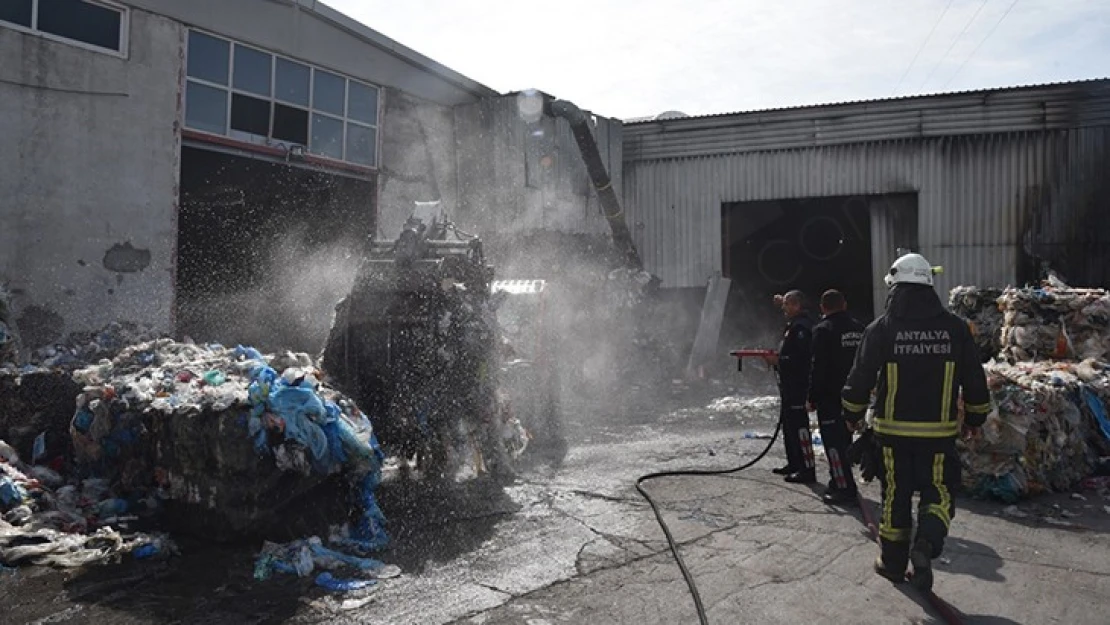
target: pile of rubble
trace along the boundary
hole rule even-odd
[[[1011,502],[1036,493],[1069,491],[1091,474],[1102,456],[1110,455],[1110,423],[1106,408],[1110,399],[1110,367],[1105,359],[1110,352],[1110,296],[1103,290],[1070,288],[1055,280],[1037,287],[1005,290],[996,299],[1004,319],[996,336],[1001,349],[998,357],[985,365],[996,409],[987,419],[981,439],[961,443],[965,483],[974,494]],[[967,301],[969,290],[952,296]]]

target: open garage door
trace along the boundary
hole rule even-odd
[[[815,302],[826,289],[837,288],[846,294],[852,314],[862,321],[869,321],[882,311],[887,293],[880,278],[893,260],[897,247],[917,248],[917,199],[915,194],[852,196],[727,203],[722,205],[722,273],[733,281],[722,336],[732,344],[777,344],[782,320],[773,312],[771,295],[793,289],[802,290]]]
[[[349,290],[366,237],[374,231],[374,181],[186,145],[182,150],[181,190],[178,223],[176,294],[177,334],[205,342],[248,343],[265,350],[289,349],[313,352],[323,348],[336,302]]]

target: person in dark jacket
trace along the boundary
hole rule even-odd
[[[874,433],[881,447],[882,513],[879,526],[881,553],[875,564],[876,572],[898,583],[905,580],[909,563],[913,563],[912,583],[921,589],[931,589],[933,578],[930,561],[940,555],[955,511],[951,492],[960,484],[960,464],[955,443],[961,429],[957,413],[962,389],[965,435],[975,435],[991,410],[991,397],[970,328],[961,318],[945,310],[933,286],[934,268],[919,254],[907,254],[896,260],[884,282],[892,289],[885,313],[867,327],[841,397],[846,418],[857,430],[875,388]],[[912,533],[912,499],[915,492],[920,492],[916,537]]]
[[[781,307],[787,322],[782,341],[777,355],[768,357],[768,362],[779,369],[781,406],[780,416],[787,461],[785,466],[772,470],[777,474],[786,476],[786,481],[793,483],[812,483],[816,481],[815,465],[806,403],[812,355],[812,331],[814,323],[807,311],[805,297],[802,292],[794,290],[787,293],[781,297]]]
[[[841,391],[852,367],[865,327],[848,313],[846,299],[840,291],[828,290],[821,296],[820,307],[823,317],[813,330],[813,356],[808,396],[809,405],[816,410],[831,477],[827,490],[821,499],[828,504],[849,504],[856,501],[857,489],[848,458],[848,450],[852,436],[843,418],[841,406]]]

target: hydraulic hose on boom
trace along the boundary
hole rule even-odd
[[[620,201],[612,185],[612,180],[603,161],[596,141],[590,129],[587,115],[573,103],[567,101],[544,98],[544,112],[550,116],[565,119],[569,124],[586,166],[589,177],[597,192],[601,208],[611,230],[614,243],[619,251],[624,255],[630,267],[639,270],[643,270],[643,265],[628,228]]]

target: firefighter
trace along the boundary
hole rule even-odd
[[[963,320],[945,310],[933,286],[934,268],[921,255],[910,253],[897,258],[884,280],[890,291],[886,312],[867,327],[841,397],[846,419],[858,430],[874,388],[875,392],[874,432],[880,447],[882,506],[880,525],[881,552],[874,565],[877,573],[895,582],[905,581],[908,564],[913,563],[912,583],[925,591],[932,588],[931,560],[940,556],[954,511],[952,492],[960,482],[960,464],[955,444],[961,428],[957,415],[961,389],[965,416],[963,426],[965,436],[975,436],[991,409],[990,394],[970,328]],[[920,493],[916,536],[912,531],[912,500],[914,492]]]
[[[805,295],[800,291],[794,290],[775,298],[775,303],[780,305],[787,322],[779,352],[767,358],[768,364],[779,369],[781,406],[780,414],[787,465],[772,470],[779,475],[784,475],[787,482],[808,484],[816,481],[815,466],[806,403],[812,354],[811,349],[813,321],[806,309]]]
[[[850,504],[856,501],[857,491],[847,454],[852,435],[843,419],[840,394],[851,368],[865,327],[848,313],[846,299],[840,291],[828,290],[821,296],[820,309],[823,317],[813,330],[813,356],[808,397],[809,407],[816,410],[831,477],[827,489],[822,498],[826,504]]]

